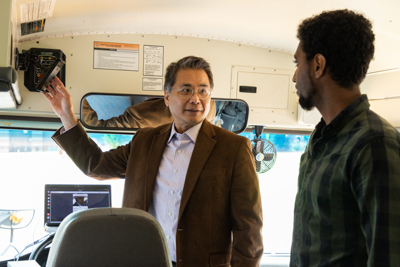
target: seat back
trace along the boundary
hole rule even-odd
[[[48,256],[47,267],[94,266],[98,267],[107,266],[137,266],[148,267],[146,266],[168,267],[172,266],[171,262],[165,236],[161,227],[154,217],[142,210],[127,208],[96,208],[72,213],[63,220],[58,229],[55,236]]]

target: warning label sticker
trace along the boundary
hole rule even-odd
[[[139,45],[137,44],[110,43],[106,42],[94,42],[94,69],[107,69],[116,70],[139,71]]]

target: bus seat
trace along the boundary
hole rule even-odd
[[[144,266],[171,267],[172,265],[165,236],[161,227],[154,217],[142,210],[129,208],[95,208],[76,212],[69,215],[62,221],[56,233],[51,246],[47,262],[46,267],[94,266],[98,267],[107,266]]]

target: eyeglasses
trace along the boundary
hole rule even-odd
[[[188,99],[192,97],[194,93],[194,89],[190,87],[183,87],[185,88],[173,89],[171,90],[177,90],[180,96],[184,99]],[[198,90],[197,89],[197,94],[200,100],[207,100],[210,96],[211,95],[211,91],[208,89],[202,88]]]

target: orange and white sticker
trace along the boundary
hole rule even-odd
[[[130,71],[139,71],[139,44],[112,43],[108,42],[101,42],[95,41],[94,44],[93,68],[96,69],[121,70]]]
[[[139,51],[139,45],[137,44],[133,44],[117,43],[105,42],[101,42],[95,41],[94,44],[94,48],[112,49],[116,49],[131,50]]]

